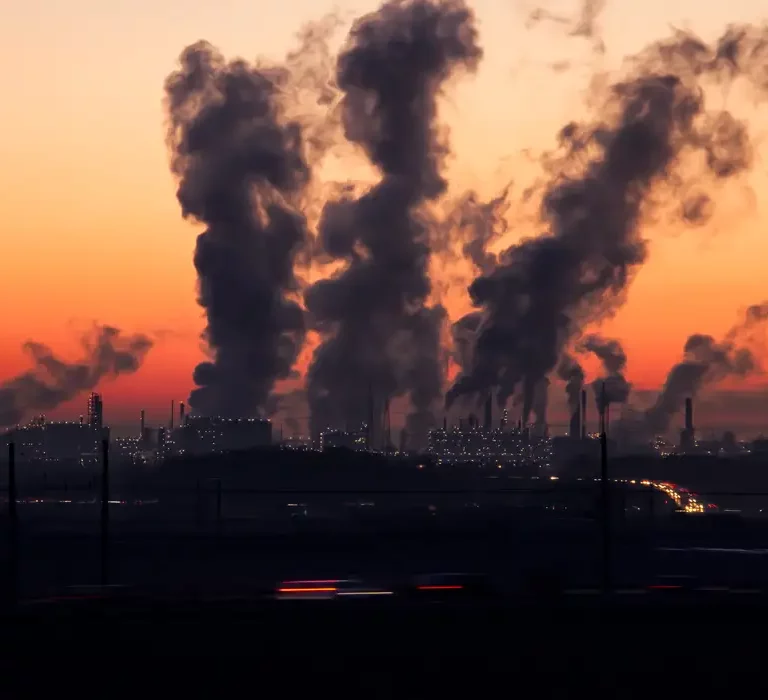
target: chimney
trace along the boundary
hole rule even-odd
[[[179,407],[179,425],[181,426],[185,425],[185,405],[183,401],[181,401]]]
[[[586,439],[587,431],[587,392],[585,388],[581,392],[581,414],[580,419],[581,435],[582,439]]]
[[[572,414],[570,419],[569,432],[569,436],[573,439],[579,439],[581,436],[581,420],[580,407],[581,406],[577,405],[574,410]]]
[[[140,413],[140,439],[142,440],[144,439],[145,431],[145,411],[143,408]]]
[[[492,408],[493,396],[490,392],[485,403],[484,428],[485,430],[490,431],[492,428]]]
[[[447,419],[444,415],[443,424],[443,431],[446,432],[447,432]]]
[[[171,400],[171,408],[170,412],[169,431],[173,431],[174,427],[175,409],[175,404],[174,400]]]
[[[693,433],[693,411],[692,398],[689,397],[685,399],[685,429],[691,436]]]

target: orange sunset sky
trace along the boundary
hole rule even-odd
[[[28,367],[20,346],[28,338],[45,342],[66,357],[76,352],[77,334],[95,320],[132,332],[164,333],[138,374],[101,385],[108,421],[123,422],[145,407],[151,420],[166,419],[170,399],[186,399],[191,387],[191,370],[201,357],[199,334],[205,323],[196,302],[192,254],[198,226],[182,220],[164,142],[163,83],[186,44],[205,38],[229,56],[280,58],[295,45],[294,35],[304,23],[337,8],[350,17],[376,8],[378,0],[28,0],[5,3],[0,11],[0,58],[5,69],[0,122],[0,261],[0,288],[4,317],[0,332],[0,382]],[[765,163],[768,110],[736,96],[727,105],[751,123],[759,154],[750,181],[752,197],[739,190],[724,192],[720,210],[708,228],[680,231],[659,226],[645,232],[652,242],[650,259],[632,284],[627,304],[601,332],[621,339],[629,356],[629,379],[639,388],[658,388],[690,332],[723,333],[747,305],[768,299],[765,269],[768,258],[768,180]],[[477,76],[464,79],[448,96],[440,115],[450,126],[455,159],[449,164],[452,193],[471,186],[490,195],[510,177],[522,184],[535,173],[519,152],[550,148],[558,127],[582,110],[584,92],[597,61],[587,40],[569,37],[554,24],[525,29],[525,18],[536,5],[506,0],[473,0],[486,56]],[[671,26],[693,29],[707,40],[716,37],[728,22],[760,22],[768,18],[768,8],[758,0],[731,0],[727,3],[693,0],[610,0],[599,22],[607,48],[602,68],[616,67],[621,58],[668,34]],[[542,7],[573,16],[579,0],[545,1]],[[61,408],[56,415],[80,414],[85,398]],[[554,74],[547,65],[560,60],[572,61],[572,70]],[[523,226],[512,237],[536,232]]]

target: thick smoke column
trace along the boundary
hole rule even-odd
[[[585,375],[583,369],[576,359],[566,353],[563,356],[557,370],[557,374],[560,379],[565,382],[565,386],[568,406],[570,417],[580,411],[581,394],[584,384]]]
[[[548,224],[549,234],[533,239],[526,239],[501,254],[498,267],[476,279],[469,289],[474,304],[481,309],[484,317],[476,338],[471,367],[462,374],[447,396],[447,403],[464,394],[484,395],[495,386],[501,402],[520,388],[524,406],[531,406],[534,387],[557,366],[567,345],[587,325],[611,315],[623,303],[630,276],[646,260],[647,242],[640,233],[641,219],[653,202],[648,198],[656,185],[679,185],[678,161],[689,152],[703,153],[708,176],[714,179],[734,176],[751,166],[749,145],[744,126],[727,113],[706,114],[697,79],[703,73],[727,79],[718,57],[720,48],[691,51],[684,36],[649,49],[633,62],[634,74],[610,87],[606,112],[613,117],[594,124],[567,124],[559,134],[564,155],[542,198],[541,219]],[[751,65],[744,58],[742,64],[729,63],[735,73]]]
[[[343,270],[332,279],[322,280],[309,289],[304,297],[311,317],[324,337],[313,358],[308,376],[313,432],[327,425],[356,425],[366,416],[368,387],[372,387],[381,406],[387,398],[409,393],[412,407],[407,426],[409,434],[422,434],[432,419],[432,409],[442,390],[443,362],[439,337],[445,316],[444,309],[424,306],[431,289],[428,275],[429,245],[426,217],[419,206],[440,196],[447,186],[440,172],[448,150],[436,127],[437,99],[447,81],[459,69],[474,70],[481,56],[472,13],[461,0],[390,1],[376,12],[358,20],[351,31],[348,45],[338,59],[337,85],[344,95],[341,104],[343,126],[348,139],[362,148],[381,173],[381,181],[363,196],[328,202],[320,223],[320,243],[329,257],[347,262]]]
[[[583,339],[580,345],[582,350],[593,353],[600,360],[603,367],[603,376],[592,384],[598,411],[598,413],[612,404],[623,404],[627,402],[631,389],[631,385],[626,379],[624,373],[627,362],[626,354],[618,340],[604,338],[597,334],[590,334]]]
[[[69,363],[57,357],[46,345],[32,341],[25,343],[24,349],[34,363],[33,368],[0,384],[0,428],[19,424],[30,412],[52,410],[81,393],[94,389],[101,380],[137,371],[153,344],[151,339],[141,334],[123,336],[120,330],[109,326],[97,326],[92,334],[83,338],[82,344],[84,355],[79,362]]]
[[[749,340],[749,332],[768,319],[768,302],[748,307],[744,321],[731,329],[720,342],[708,335],[694,334],[688,338],[684,347],[684,359],[670,370],[662,390],[655,403],[645,414],[646,427],[654,434],[663,434],[668,430],[673,417],[681,408],[685,399],[695,397],[705,385],[712,384],[729,377],[744,377],[760,369],[754,353],[742,343]]]
[[[198,236],[194,259],[199,281],[199,303],[205,310],[208,323],[203,336],[210,350],[211,360],[200,363],[194,371],[195,388],[188,401],[200,415],[249,416],[262,413],[277,380],[289,377],[305,336],[303,311],[294,298],[298,287],[294,274],[294,257],[307,238],[305,220],[293,207],[310,178],[300,124],[284,117],[283,89],[290,77],[286,70],[252,66],[241,60],[227,61],[211,46],[201,41],[186,48],[180,56],[181,68],[167,79],[165,86],[169,119],[168,143],[172,151],[172,170],[179,179],[178,198],[184,216],[204,223],[207,229]]]

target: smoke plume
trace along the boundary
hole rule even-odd
[[[569,415],[572,415],[580,410],[581,393],[584,385],[585,374],[582,368],[578,361],[566,352],[563,356],[557,369],[557,375],[565,384]]]
[[[701,181],[729,178],[749,168],[752,154],[744,125],[726,113],[706,113],[698,79],[704,75],[724,81],[753,70],[752,57],[759,54],[731,50],[726,72],[723,53],[734,34],[732,30],[713,48],[687,35],[676,35],[672,41],[658,43],[634,59],[629,76],[609,86],[603,116],[595,123],[565,125],[560,132],[561,156],[548,162],[557,164],[543,195],[540,217],[549,230],[544,236],[523,240],[503,253],[495,270],[478,277],[470,287],[470,296],[483,315],[470,365],[447,394],[447,405],[460,395],[484,395],[495,386],[501,401],[521,390],[524,407],[532,404],[534,387],[557,366],[567,345],[588,325],[610,316],[623,304],[627,285],[647,256],[647,242],[641,233],[641,223],[655,203],[652,194],[661,187],[680,188],[682,180],[678,166],[685,156],[701,155],[706,175]]]
[[[227,61],[206,42],[197,42],[181,52],[180,68],[167,79],[165,86],[169,125],[167,140],[172,152],[172,170],[179,180],[177,196],[184,216],[203,223],[207,228],[198,236],[194,259],[199,281],[199,302],[206,312],[207,324],[203,336],[212,357],[196,366],[193,379],[197,386],[188,400],[194,411],[201,415],[250,416],[262,414],[277,380],[289,377],[305,336],[303,312],[296,300],[297,282],[294,273],[294,258],[307,236],[305,220],[295,207],[310,177],[300,122],[286,119],[283,92],[291,77],[286,69],[251,65],[242,60]]]
[[[592,383],[598,413],[612,404],[623,404],[627,402],[631,389],[631,385],[626,379],[624,373],[627,362],[627,357],[619,341],[614,339],[608,339],[596,334],[589,334],[580,342],[580,347],[583,351],[593,353],[601,362],[603,369],[603,376]]]
[[[606,0],[582,0],[578,12],[573,18],[551,12],[544,8],[536,8],[528,16],[527,25],[531,27],[542,22],[548,22],[557,24],[566,28],[569,36],[583,38],[591,42],[593,53],[604,54],[605,46],[598,25],[599,19],[606,5]]]
[[[25,342],[24,350],[33,362],[33,368],[0,384],[0,427],[16,425],[32,412],[52,410],[83,392],[93,390],[101,380],[137,371],[153,344],[151,339],[141,334],[124,336],[119,329],[108,326],[97,326],[92,333],[82,339],[83,356],[78,362],[70,363],[58,358],[48,346],[34,341]]]
[[[645,414],[646,427],[655,435],[662,434],[668,431],[672,419],[682,406],[686,398],[693,398],[707,385],[713,384],[729,377],[745,377],[760,370],[756,356],[748,346],[751,332],[768,320],[768,301],[748,308],[743,321],[732,328],[721,341],[716,341],[711,335],[693,334],[686,341],[683,352],[683,360],[672,368],[655,403]]]
[[[340,107],[346,138],[361,147],[381,173],[381,181],[360,197],[351,196],[327,202],[319,227],[320,242],[327,256],[346,263],[341,273],[313,285],[304,295],[307,308],[323,339],[313,358],[307,379],[314,433],[326,425],[356,425],[367,415],[369,389],[376,393],[378,405],[393,397],[408,394],[413,408],[407,422],[408,434],[422,434],[431,422],[434,403],[442,394],[443,361],[439,336],[446,315],[443,309],[424,305],[430,293],[428,219],[421,205],[442,195],[447,186],[440,172],[448,149],[436,126],[437,99],[449,80],[458,70],[473,71],[481,58],[473,15],[462,0],[395,0],[357,21],[338,60],[337,83],[343,95]]]

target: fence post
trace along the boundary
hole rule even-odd
[[[9,537],[8,596],[10,605],[13,606],[17,603],[18,595],[19,553],[17,495],[15,452],[15,443],[11,441],[8,446],[8,509],[9,527],[8,531]]]
[[[101,585],[104,586],[108,585],[109,579],[109,469],[109,439],[102,439],[102,467],[101,502]]]
[[[222,510],[222,486],[221,479],[217,479],[216,486],[216,516],[217,528],[220,528],[221,524]]]

